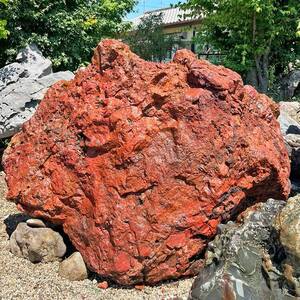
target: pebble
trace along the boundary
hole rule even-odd
[[[98,286],[100,289],[107,289],[109,286],[107,281],[103,281],[99,283]]]
[[[32,227],[33,228],[46,228],[46,226],[44,222],[42,220],[38,219],[28,219],[26,222],[28,226]]]

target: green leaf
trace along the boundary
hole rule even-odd
[[[102,38],[108,37],[112,38],[117,36],[129,25],[122,20],[128,12],[133,9],[136,0],[67,0],[0,0],[0,20],[8,20],[0,22],[0,37],[6,37],[0,48],[0,67],[4,65],[6,61],[10,61],[14,60],[16,52],[29,43],[36,43],[45,56],[53,60],[54,70],[76,70],[84,61],[90,61],[94,49]],[[8,4],[3,10],[4,4]]]

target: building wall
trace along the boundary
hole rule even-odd
[[[171,26],[165,26],[164,29],[164,33],[167,34],[175,34],[182,37],[181,40],[183,44],[183,46],[179,48],[186,48],[190,50],[194,50],[192,46],[192,44],[193,38],[200,24],[198,23],[194,23],[192,24],[179,24]]]
[[[164,26],[163,32],[167,35],[175,35],[180,38],[180,42],[181,41],[180,45],[176,45],[168,54],[166,61],[168,61],[172,60],[173,56],[178,49],[182,49],[184,48],[192,51],[195,52],[195,46],[193,42],[193,39],[196,33],[200,23],[194,23],[196,22],[189,24],[184,24],[168,25]]]

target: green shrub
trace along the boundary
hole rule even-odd
[[[92,50],[102,38],[113,37],[130,26],[122,21],[123,17],[133,8],[136,0],[92,0],[88,1],[80,0],[9,0],[8,5],[6,10],[0,9],[0,19],[7,20],[7,28],[10,33],[6,40],[1,40],[0,53],[0,66],[13,60],[20,49],[29,43],[35,42],[46,57],[51,58],[55,70],[76,69],[82,64],[90,60]]]

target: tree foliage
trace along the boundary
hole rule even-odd
[[[262,92],[267,92],[270,84],[270,76],[277,76],[285,72],[289,63],[295,63],[300,57],[300,47],[299,43],[300,33],[300,0],[190,0],[180,5],[185,9],[189,9],[188,13],[194,15],[204,15],[203,21],[199,30],[198,41],[201,43],[208,43],[214,49],[221,52],[223,55],[222,63],[231,68],[239,72]]]
[[[127,24],[122,22],[123,17],[133,8],[136,0],[29,0],[9,0],[9,4],[6,11],[0,11],[0,19],[10,20],[7,23],[7,29],[11,32],[7,40],[1,41],[0,54],[0,65],[6,62],[14,59],[19,49],[29,43],[35,42],[46,57],[51,59],[56,70],[63,69],[69,69],[74,70],[82,63],[90,60],[91,52],[101,38],[113,37],[121,31],[126,29]]]
[[[0,19],[0,39],[2,39],[7,38],[7,37],[9,33],[7,29],[6,30],[7,21],[2,19]],[[7,0],[0,0],[0,10],[3,10],[7,8],[5,7],[7,4]]]
[[[129,32],[125,40],[130,46],[133,51],[141,57],[149,61],[156,61],[160,62],[166,59],[172,51],[174,47],[180,45],[181,42],[179,38],[173,35],[168,35],[164,34],[163,29],[163,17],[162,13],[158,14],[150,14],[142,18],[140,23],[132,30],[134,31]]]

